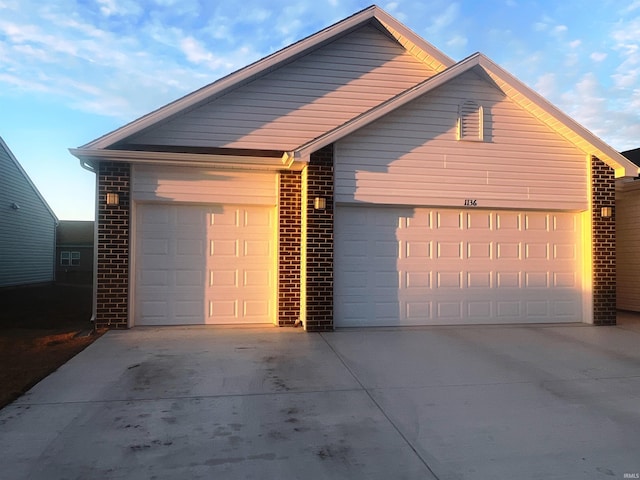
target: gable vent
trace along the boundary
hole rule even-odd
[[[458,126],[458,140],[479,141],[483,141],[483,108],[474,101],[467,100],[459,105]]]

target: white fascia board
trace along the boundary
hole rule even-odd
[[[273,171],[302,169],[304,166],[285,153],[281,158],[271,157],[204,154],[163,152],[115,150],[89,149],[69,149],[70,153],[85,163],[94,166],[96,162],[107,161],[137,164],[148,164],[165,165],[219,169],[262,170]]]

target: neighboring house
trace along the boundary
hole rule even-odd
[[[636,178],[618,182],[616,186],[616,241],[617,303],[618,308],[623,310],[640,311],[640,181]],[[640,166],[640,148],[623,152],[621,154],[636,164]]]
[[[456,63],[375,5],[73,151],[84,167],[96,171],[98,223],[96,321],[98,326],[122,327],[173,324],[266,323],[284,326],[301,321],[308,330],[330,330],[336,327],[413,325],[563,322],[616,323],[614,221],[605,208],[614,206],[615,178],[636,176],[639,168],[479,52]]]
[[[94,221],[76,221],[60,220],[57,228],[56,263],[56,279],[58,283],[81,284],[91,285],[93,280],[94,248]]]
[[[54,281],[55,241],[57,218],[1,137],[0,139],[0,287],[23,285],[50,282]]]

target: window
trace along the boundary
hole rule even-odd
[[[62,251],[60,254],[60,266],[80,266],[80,252]]]
[[[467,100],[459,105],[458,126],[458,140],[479,141],[483,141],[484,137],[483,112],[483,108],[473,101]]]

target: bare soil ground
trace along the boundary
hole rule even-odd
[[[97,339],[99,335],[93,332],[93,325],[90,321],[92,300],[92,288],[84,286],[45,285],[25,287],[0,289],[0,380],[0,408],[11,402]]]

